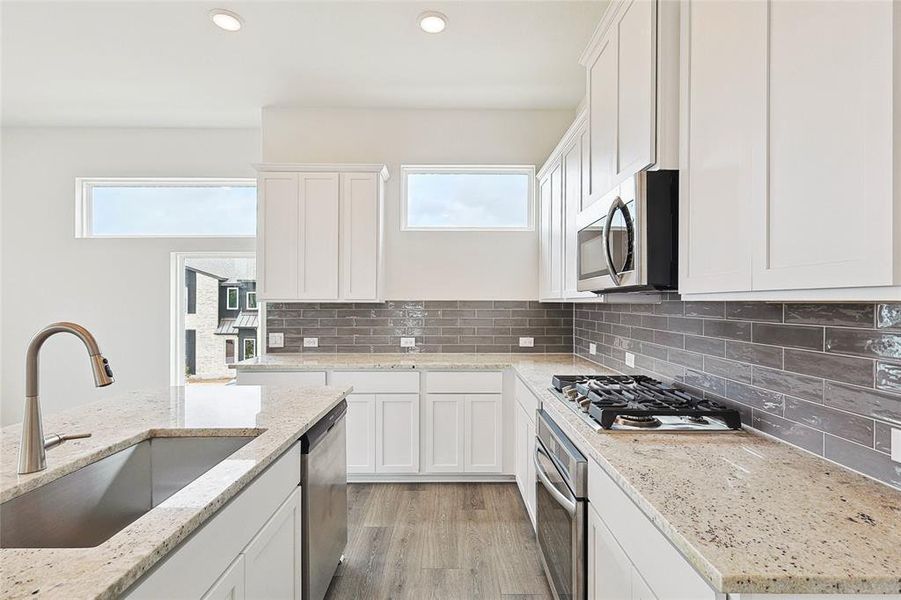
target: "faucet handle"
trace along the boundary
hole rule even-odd
[[[61,444],[66,441],[71,440],[88,438],[92,436],[92,433],[76,433],[74,434],[52,434],[44,438],[44,448],[49,449]]]

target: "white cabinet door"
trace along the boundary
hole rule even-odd
[[[533,458],[535,451],[535,428],[534,423],[524,407],[516,403],[514,409],[514,440],[515,474],[517,483],[531,522],[535,527],[536,476]]]
[[[583,130],[564,151],[562,156],[563,184],[563,297],[567,299],[595,296],[589,292],[581,292],[577,291],[578,279],[578,237],[577,218],[582,206],[583,190],[583,137],[587,134]]]
[[[652,591],[648,586],[637,570],[633,566],[632,573],[632,600],[658,600],[657,596]]]
[[[298,299],[337,299],[339,291],[338,281],[339,255],[339,182],[337,173],[302,173],[298,176],[299,194],[299,218],[300,222],[298,240],[301,266],[298,287]]]
[[[616,26],[618,47],[616,92],[617,96],[617,127],[616,180],[614,184],[654,163],[655,159],[656,59],[656,0],[632,0],[620,17]]]
[[[893,213],[893,157],[898,151],[893,146],[893,39],[893,14],[899,6],[891,2],[770,2],[769,7],[769,69],[768,190],[758,198],[755,240],[754,290],[860,287],[893,284]]]
[[[371,394],[354,394],[347,396],[346,436],[347,440],[347,473],[373,473],[377,470],[375,466],[376,450],[376,396]]]
[[[266,173],[259,176],[257,186],[258,201],[257,226],[257,236],[259,241],[256,258],[257,262],[257,291],[259,300],[295,298],[298,292],[299,250],[297,233],[299,221],[298,210],[298,179],[295,173]]]
[[[376,400],[376,473],[417,473],[419,469],[419,394],[378,394]]]
[[[551,182],[550,246],[550,297],[558,299],[563,297],[563,219],[564,215],[563,208],[563,165],[559,163],[552,169],[550,177]]]
[[[201,600],[245,600],[245,571],[244,554],[238,556],[223,574],[202,597]]]
[[[246,593],[247,600],[292,599],[300,600],[302,588],[301,583],[301,488],[298,487],[244,550]]]
[[[314,371],[251,371],[239,370],[236,375],[236,381],[238,385],[278,385],[301,386],[324,386],[326,383],[326,376],[325,372]]]
[[[380,245],[381,241],[381,207],[379,190],[380,180],[377,173],[343,173],[341,179],[341,298],[347,300],[374,300],[378,299]]]
[[[551,299],[551,276],[552,270],[551,241],[552,221],[551,217],[552,211],[551,181],[549,172],[539,181],[539,299]]]
[[[464,433],[465,445],[464,452],[465,472],[500,473],[502,470],[502,394],[467,394],[465,398],[464,415]]]
[[[588,600],[621,600],[633,598],[632,591],[633,566],[593,507],[589,505],[588,515]]]
[[[682,3],[682,46],[683,76],[688,83],[683,89],[682,160],[680,175],[680,293],[743,291],[751,289],[752,206],[761,200],[765,191],[765,171],[767,7],[765,3],[734,0],[711,2],[702,0]]]
[[[590,187],[589,195],[586,201],[586,206],[591,204],[616,186],[617,100],[617,42],[616,27],[611,27],[609,32],[587,63],[587,71],[589,147]]]
[[[457,394],[427,394],[425,398],[426,408],[425,458],[426,462],[425,471],[439,473],[445,472],[460,473],[464,472],[464,396]]]

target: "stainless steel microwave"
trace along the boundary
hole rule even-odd
[[[677,289],[678,279],[678,171],[674,170],[642,171],[621,184],[580,213],[577,218],[578,238],[577,260],[578,276],[577,287],[579,291],[591,291],[601,293]]]

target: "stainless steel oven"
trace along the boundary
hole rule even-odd
[[[600,292],[658,290],[676,289],[678,268],[678,172],[673,170],[641,171],[581,212],[577,217],[578,239],[578,290]]]
[[[539,550],[543,566],[556,600],[585,600],[587,596],[587,460],[543,410],[539,410],[537,416],[537,441],[534,459],[537,473],[536,494],[536,529]]]

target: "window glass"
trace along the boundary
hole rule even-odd
[[[239,307],[239,289],[236,287],[229,287],[226,291],[226,310],[237,310]]]

